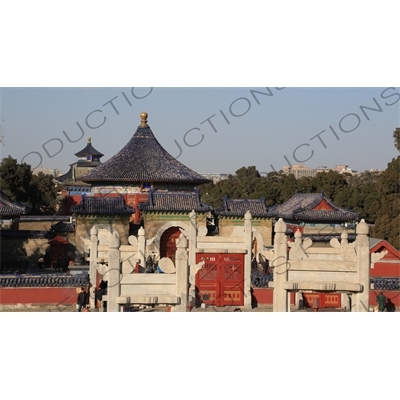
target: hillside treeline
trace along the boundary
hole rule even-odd
[[[338,206],[359,212],[361,218],[371,225],[371,237],[384,239],[400,250],[400,155],[389,163],[387,169],[381,172],[372,172],[366,171],[358,175],[343,174],[333,171],[319,173],[314,177],[306,177],[296,180],[293,174],[286,175],[281,172],[271,172],[265,176],[261,176],[258,170],[253,166],[240,168],[234,175],[229,175],[227,179],[222,180],[215,184],[211,183],[200,186],[200,190],[202,201],[215,207],[220,206],[225,195],[231,198],[248,198],[253,199],[265,197],[267,206],[282,204],[296,193],[317,193],[322,192]]]

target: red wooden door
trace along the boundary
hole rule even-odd
[[[161,237],[160,242],[160,257],[166,257],[171,259],[175,264],[175,254],[177,249],[176,246],[176,239],[178,239],[181,233],[180,228],[178,227],[171,227],[164,232]]]
[[[196,285],[200,299],[203,303],[220,307],[225,306],[244,306],[244,254],[197,254],[197,258],[196,262],[205,261],[203,268],[197,273],[196,280]]]

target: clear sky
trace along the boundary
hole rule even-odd
[[[356,170],[385,169],[388,162],[397,155],[392,136],[394,129],[400,125],[400,89],[387,86],[368,88],[281,88],[269,87],[211,88],[15,88],[2,88],[2,114],[5,145],[2,149],[2,157],[9,155],[34,167],[41,163],[43,167],[59,169],[66,173],[70,164],[78,159],[73,155],[83,148],[90,136],[95,148],[104,154],[103,162],[118,152],[131,138],[140,122],[139,114],[143,111],[149,112],[148,124],[163,147],[181,162],[199,173],[233,173],[242,166],[256,166],[260,172],[269,172],[274,168],[278,170],[289,163],[304,163],[311,167],[345,164]]]

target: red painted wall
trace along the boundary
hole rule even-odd
[[[67,288],[63,287],[61,288],[4,288],[0,289],[0,304],[72,304],[76,304],[78,293],[76,288]]]
[[[254,305],[272,305],[273,303],[273,289],[265,288],[252,288],[252,293],[253,301]],[[290,292],[290,304],[294,305],[295,303],[295,293]]]
[[[71,207],[80,203],[82,196],[80,195],[67,195],[66,197],[65,214],[67,215],[71,215],[70,207],[71,209]]]
[[[390,263],[383,260],[380,261],[374,264],[374,268],[370,269],[370,276],[377,277],[400,277],[400,260],[396,260],[399,262],[394,262]]]
[[[392,303],[396,306],[396,310],[399,311],[400,303],[400,291],[384,291],[383,289],[382,293],[386,296],[386,298],[391,300]],[[370,290],[370,306],[376,306],[377,304],[376,299],[377,295],[382,291],[380,290]]]

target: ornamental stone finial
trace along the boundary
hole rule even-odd
[[[143,111],[140,115],[141,119],[141,122],[140,127],[148,127],[147,121],[148,115],[148,113],[144,112]]]
[[[284,219],[280,218],[279,219],[275,224],[275,232],[278,233],[286,233],[286,227],[287,229],[286,223],[282,220]]]
[[[367,223],[366,223],[364,219],[362,219],[358,225],[356,227],[356,233],[359,234],[364,235],[368,235],[369,233],[369,227]]]

